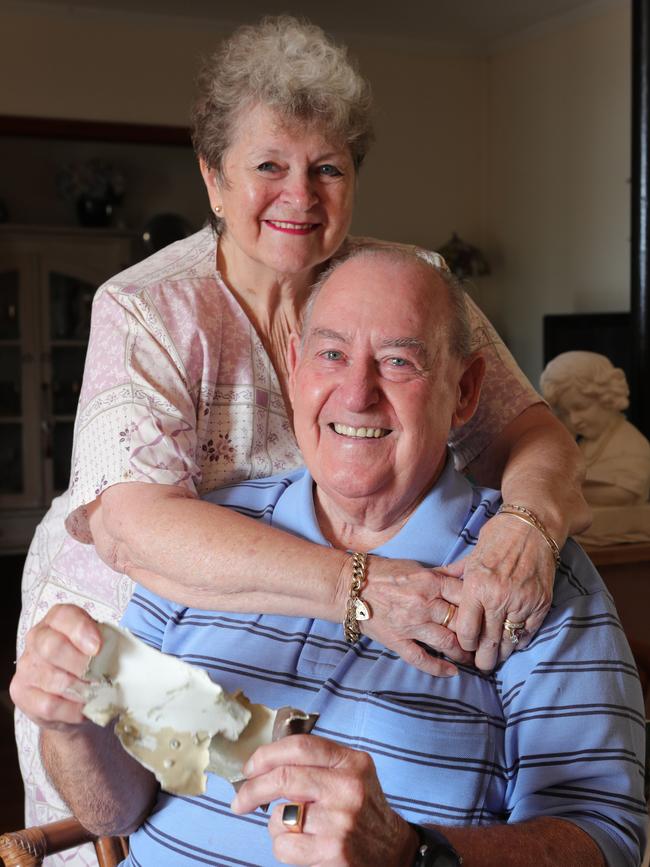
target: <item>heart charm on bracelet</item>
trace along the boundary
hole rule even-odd
[[[359,621],[364,621],[370,619],[370,612],[368,607],[366,603],[358,597],[354,599],[355,619]]]

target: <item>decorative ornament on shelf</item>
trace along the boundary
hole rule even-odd
[[[438,252],[442,255],[453,274],[461,280],[469,277],[484,276],[490,274],[490,267],[485,256],[479,248],[462,240],[457,233],[453,232],[451,238],[441,247],[437,248]]]
[[[57,191],[60,198],[75,203],[79,225],[90,227],[104,227],[110,225],[113,215],[114,207],[121,203],[125,190],[125,182],[123,174],[110,163],[100,159],[68,164],[59,170],[56,177]]]
[[[194,230],[191,224],[182,216],[174,213],[163,213],[152,216],[146,223],[142,234],[142,238],[147,254],[151,254],[176,241],[189,236]]]

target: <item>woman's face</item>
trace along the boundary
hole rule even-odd
[[[351,220],[356,179],[353,162],[348,146],[330,138],[321,130],[311,125],[287,124],[269,108],[259,104],[243,114],[236,128],[233,142],[224,155],[222,178],[202,163],[201,168],[213,208],[218,205],[226,226],[220,246],[230,272],[254,275],[266,270],[280,274],[312,276],[312,270],[331,257],[346,237]]]
[[[604,407],[596,397],[584,395],[577,386],[570,386],[562,392],[555,406],[558,416],[569,430],[576,436],[580,436],[588,440],[597,440],[612,422],[614,416],[619,414],[615,411]]]

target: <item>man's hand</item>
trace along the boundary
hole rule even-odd
[[[241,788],[232,805],[235,813],[247,813],[264,804],[280,798],[305,804],[303,828],[300,833],[290,832],[282,822],[283,803],[275,806],[269,822],[274,854],[279,861],[296,865],[318,865],[322,867],[398,867],[412,862],[417,845],[417,836],[404,820],[389,807],[380,786],[372,758],[366,753],[350,749],[318,736],[293,735],[257,750],[244,768],[248,780]]]
[[[73,729],[87,721],[81,712],[85,700],[83,696],[85,683],[82,678],[88,665],[89,657],[97,653],[101,645],[101,635],[94,620],[80,607],[67,604],[54,606],[36,626],[28,633],[24,652],[18,661],[16,671],[10,685],[10,695],[16,706],[41,728],[65,731]]]
[[[430,655],[422,645],[444,654],[451,660],[467,664],[473,664],[473,654],[466,652],[460,645],[455,635],[456,612],[450,605],[457,606],[461,600],[463,584],[443,567],[434,570],[425,568],[413,561],[387,559],[372,556],[369,560],[368,582],[361,594],[371,607],[372,617],[361,625],[363,633],[395,652],[406,662],[433,676],[452,676],[458,671],[451,662]],[[443,627],[447,615],[451,615]]]
[[[455,623],[455,629],[460,646],[467,651],[475,651],[475,665],[480,669],[490,672],[498,662],[506,659],[516,648],[504,630],[504,619],[526,624],[516,649],[525,648],[540,627],[550,607],[555,573],[555,563],[550,547],[540,532],[513,516],[505,514],[496,516],[486,523],[482,529],[474,552],[466,558],[444,568],[464,579],[460,604]]]

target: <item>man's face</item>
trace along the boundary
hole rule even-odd
[[[448,348],[449,305],[447,291],[439,277],[422,262],[390,258],[386,253],[360,256],[339,267],[324,285],[314,305],[301,348],[295,338],[290,353],[291,387],[296,435],[305,460],[322,493],[342,503],[360,506],[367,497],[379,502],[389,520],[408,513],[443,468],[448,431],[471,416],[478,395],[483,360],[462,361],[453,357]]]

